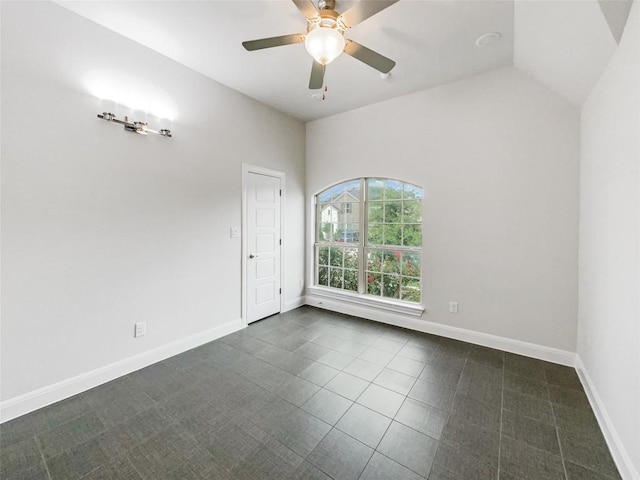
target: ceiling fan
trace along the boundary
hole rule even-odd
[[[295,5],[305,16],[308,24],[306,34],[292,34],[242,42],[243,47],[249,51],[299,43],[304,43],[307,50],[313,58],[313,62],[309,84],[309,89],[320,89],[323,85],[326,65],[335,59],[343,52],[352,57],[370,66],[384,74],[388,74],[395,65],[394,61],[350,39],[345,39],[344,35],[345,31],[392,5],[400,0],[362,0],[342,14],[338,14],[335,10],[335,0],[318,0],[318,8],[310,0],[292,0]]]

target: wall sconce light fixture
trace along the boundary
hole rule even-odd
[[[149,128],[146,122],[129,121],[126,115],[123,120],[117,119],[115,114],[106,112],[101,113],[96,116],[107,121],[123,125],[125,130],[128,131],[143,135],[147,135],[148,133],[152,133],[166,137],[172,137],[171,131],[167,129],[154,130]]]

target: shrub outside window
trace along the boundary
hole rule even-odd
[[[372,178],[364,178],[348,181],[329,188],[316,195],[315,275],[316,285],[382,298],[417,303],[421,302],[422,214],[423,189],[414,185],[396,180]]]

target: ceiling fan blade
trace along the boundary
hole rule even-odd
[[[307,19],[311,19],[318,16],[318,12],[311,0],[293,0],[293,2],[296,6],[303,14]]]
[[[289,34],[291,35],[286,35],[242,42],[243,47],[247,50],[250,51],[280,46],[300,43],[304,42],[305,36],[304,34]]]
[[[385,74],[390,72],[396,64],[396,62],[352,40],[346,40],[346,44],[343,52]]]
[[[348,27],[352,27],[385,9],[400,0],[360,0],[360,2],[355,5],[341,15],[342,22]]]
[[[323,85],[324,79],[325,69],[325,65],[321,64],[314,60],[313,62],[309,84],[309,89],[321,89]]]

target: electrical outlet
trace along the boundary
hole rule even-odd
[[[457,314],[458,312],[458,302],[451,301],[449,305],[449,312],[452,313]]]
[[[134,337],[140,337],[146,335],[146,322],[139,322],[134,324]]]
[[[240,228],[236,227],[230,227],[230,238],[239,238],[240,236]]]

